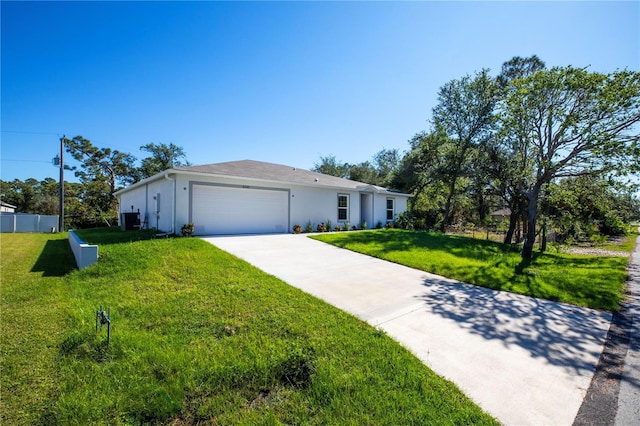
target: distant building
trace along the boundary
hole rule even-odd
[[[14,206],[4,202],[5,201],[0,201],[0,213],[15,213],[16,206]]]
[[[511,210],[508,208],[504,209],[500,209],[489,214],[494,220],[505,221],[503,220],[508,220],[511,214]]]

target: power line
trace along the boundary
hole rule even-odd
[[[0,161],[19,162],[24,162],[43,163],[51,163],[51,161],[39,160],[30,160],[12,159],[8,159],[0,158]]]
[[[54,135],[59,137],[60,133],[51,132],[31,131],[10,130],[1,130],[0,132],[2,133],[23,134],[27,134],[48,135]]]

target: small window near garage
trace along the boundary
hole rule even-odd
[[[387,198],[386,203],[386,217],[387,221],[392,221],[394,220],[395,210],[395,199],[391,198]]]
[[[344,194],[339,194],[338,197],[338,220],[344,221],[348,220],[349,197],[348,195]]]

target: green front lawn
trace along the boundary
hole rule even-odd
[[[0,239],[2,277],[0,337],[1,371],[0,424],[301,424],[495,424],[495,420],[481,411],[451,383],[439,377],[392,339],[361,321],[291,287],[203,241],[191,238],[149,239],[150,234],[112,230],[80,231],[83,240],[100,244],[100,261],[82,271],[75,270],[65,234],[2,234]],[[112,331],[110,346],[105,344],[106,328],[95,333],[95,312],[101,305],[111,309]]]
[[[627,257],[590,256],[553,253],[535,253],[532,262],[522,262],[518,248],[490,241],[427,232],[390,229],[373,231],[336,233],[319,235],[313,238],[344,248],[479,286],[609,311],[617,311],[624,297]],[[625,244],[624,249],[630,251],[630,244]]]

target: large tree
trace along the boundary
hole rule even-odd
[[[533,171],[522,191],[527,200],[527,233],[522,253],[524,259],[531,259],[536,233],[536,224],[538,216],[538,203],[543,186],[558,178],[595,174],[617,174],[640,170],[639,136],[635,125],[640,119],[640,73],[625,70],[607,74],[593,72],[568,66],[538,71],[526,77],[513,79],[501,105],[501,124],[503,128],[513,129],[517,135],[520,154],[531,158]]]
[[[85,183],[98,181],[107,183],[112,194],[116,191],[118,183],[122,185],[130,184],[136,181],[134,171],[136,158],[130,154],[108,148],[99,148],[93,145],[90,141],[81,136],[77,136],[72,139],[64,139],[66,151],[76,160],[80,163],[80,167],[74,167],[75,175]]]
[[[146,151],[152,155],[141,160],[141,165],[139,168],[139,178],[142,179],[152,176],[162,171],[176,167],[189,166],[190,164],[186,159],[186,154],[183,148],[172,143],[168,145],[163,143],[153,144],[155,143],[149,143],[140,147],[140,151]]]
[[[503,126],[497,131],[491,141],[484,146],[483,154],[486,160],[478,166],[489,177],[493,193],[501,197],[505,205],[510,210],[509,225],[504,241],[506,243],[511,243],[519,221],[524,222],[526,231],[526,220],[527,200],[524,194],[524,190],[532,174],[533,163],[524,133],[522,122],[515,125]],[[535,55],[527,58],[515,57],[504,63],[497,79],[501,98],[505,97],[516,88],[511,84],[514,80],[531,76],[536,72],[545,69],[545,63]],[[518,229],[516,242],[520,242]]]
[[[333,154],[325,157],[321,156],[319,162],[314,164],[313,168],[311,170],[316,172],[338,177],[344,178],[348,178],[349,176],[350,165],[347,163],[340,163]]]
[[[391,182],[391,186],[397,189],[413,194],[414,196],[411,200],[412,204],[419,200],[424,191],[429,187],[439,182],[444,181],[444,175],[447,169],[447,160],[446,152],[450,148],[446,145],[450,142],[445,135],[434,132],[427,133],[423,131],[415,135],[409,142],[411,149],[402,159],[394,174]]]
[[[78,195],[85,207],[85,219],[90,223],[111,223],[117,219],[117,202],[114,195],[119,185],[126,185],[136,182],[135,163],[137,159],[130,154],[108,148],[100,148],[93,145],[91,141],[81,136],[77,136],[72,139],[63,139],[67,151],[76,160],[80,162],[80,166],[71,168],[82,184],[82,188]]]
[[[58,184],[54,179],[50,178],[40,181],[33,178],[29,178],[24,181],[16,179],[10,182],[0,181],[2,197],[3,202],[16,206],[16,212],[49,215],[53,215],[58,213],[58,203],[57,199],[58,189]]]
[[[489,75],[489,71],[485,69],[477,73],[473,77],[468,75],[458,80],[452,80],[439,89],[438,102],[433,111],[433,121],[436,131],[447,136],[451,142],[446,153],[447,164],[446,177],[448,192],[444,208],[443,219],[441,227],[442,232],[449,225],[452,201],[458,190],[457,184],[461,178],[468,174],[470,162],[473,155],[473,150],[490,138],[494,119],[494,107],[496,103],[498,91],[495,80]]]
[[[399,151],[396,149],[383,149],[375,154],[373,158],[374,167],[376,171],[376,178],[374,183],[381,186],[388,187],[391,183],[393,177],[397,169],[399,168],[401,159]]]

